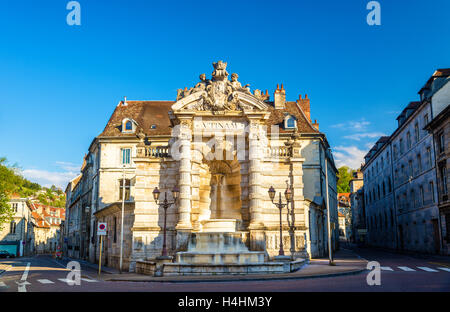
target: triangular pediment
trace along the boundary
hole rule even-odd
[[[258,99],[253,95],[238,91],[234,91],[229,97],[231,99],[218,104],[214,98],[210,97],[206,91],[199,91],[182,98],[172,105],[172,109],[174,112],[179,111],[209,111],[213,112],[218,111],[266,111],[268,108],[267,104]]]

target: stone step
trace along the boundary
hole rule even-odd
[[[220,252],[216,253],[208,252],[191,252],[178,252],[176,255],[176,263],[195,264],[247,264],[251,263],[256,264],[265,262],[265,252],[258,251],[236,252]]]

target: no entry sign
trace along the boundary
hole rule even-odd
[[[107,223],[98,223],[97,234],[98,235],[106,235],[107,227]]]

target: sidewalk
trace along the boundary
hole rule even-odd
[[[360,273],[366,270],[367,261],[361,258],[351,250],[346,249],[342,249],[335,253],[334,262],[336,266],[329,266],[328,262],[328,258],[314,259],[311,260],[301,268],[295,272],[278,274],[262,274],[240,275],[185,276],[179,276],[157,277],[133,273],[111,274],[104,275],[99,278],[105,281],[119,281],[142,282],[196,282],[233,281],[256,280],[269,280],[292,279],[312,278],[356,274]]]

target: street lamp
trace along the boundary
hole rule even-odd
[[[284,192],[287,203],[282,203],[282,202],[281,192],[279,192],[279,199],[278,203],[274,201],[275,196],[276,192],[273,186],[271,186],[268,191],[269,195],[270,198],[273,204],[279,209],[280,213],[280,247],[279,254],[280,256],[284,256],[283,244],[282,233],[282,208],[286,206],[291,200],[292,196],[292,192],[290,188],[286,188],[285,192]]]
[[[167,199],[167,192],[164,192],[164,201],[159,201],[160,194],[160,190],[156,186],[152,193],[156,204],[162,206],[164,210],[164,219],[163,238],[163,242],[162,257],[167,257],[166,242],[166,224],[167,210],[169,206],[176,203],[178,199],[179,195],[179,190],[177,186],[176,186],[172,189],[172,193],[174,200],[173,202],[169,202]]]

